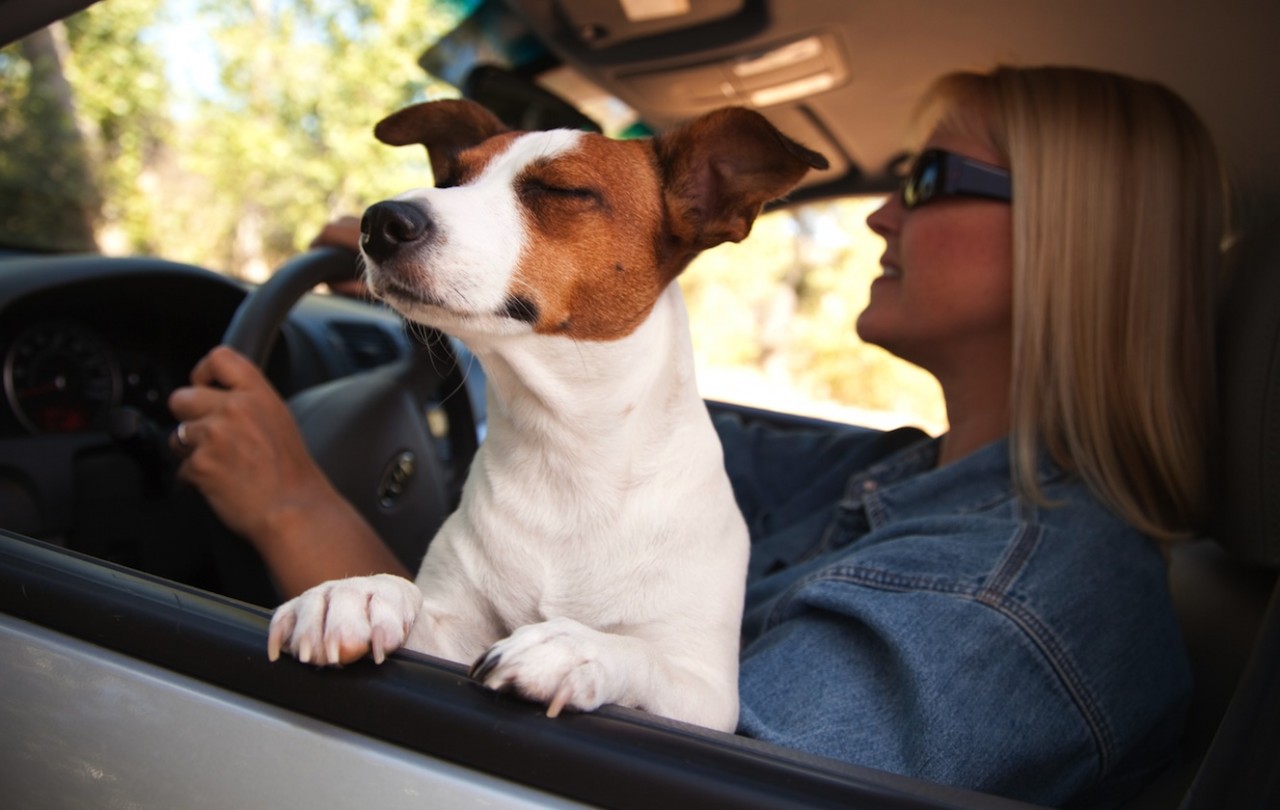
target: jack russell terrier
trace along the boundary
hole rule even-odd
[[[480,361],[488,375],[487,438],[475,456],[460,504],[431,543],[415,582],[385,574],[322,583],[277,609],[269,630],[269,657],[275,661],[282,650],[317,666],[346,663],[369,653],[378,663],[399,646],[472,665],[472,676],[491,689],[508,689],[547,706],[547,716],[614,703],[721,730],[736,724],[738,645],[749,543],[723,464],[721,447],[697,388],[686,311],[675,279],[700,250],[746,237],[763,204],[788,192],[810,168],[826,168],[826,158],[789,140],[757,113],[737,108],[717,110],[655,139],[619,141],[577,131],[514,132],[473,102],[450,100],[415,105],[380,121],[374,133],[385,144],[425,144],[437,184],[371,206],[362,220],[362,246],[370,289],[406,317],[456,335]]]

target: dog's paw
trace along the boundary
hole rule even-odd
[[[268,639],[268,656],[271,661],[278,660],[281,650],[294,656],[301,661],[319,666],[347,664],[371,653],[377,663],[404,644],[416,619],[424,598],[415,584],[404,578],[389,574],[329,581],[313,588],[277,608],[271,620]]]
[[[607,649],[604,635],[570,619],[559,618],[543,623],[522,627],[505,639],[495,644],[472,665],[471,676],[487,687],[496,690],[511,690],[527,699],[547,705],[547,717],[556,717],[566,707],[588,712],[607,702],[616,702],[618,688],[610,682]]]

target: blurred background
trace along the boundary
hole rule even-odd
[[[387,113],[413,102],[460,95],[457,87],[422,70],[421,55],[470,13],[478,0],[109,0],[0,51],[0,249],[101,252],[114,255],[154,255],[202,266],[255,283],[308,244],[326,220],[431,181],[424,150],[386,148],[372,137],[372,125]],[[815,202],[772,212],[759,220],[746,244],[721,246],[701,256],[681,279],[689,305],[703,394],[711,398],[881,427],[912,423],[936,434],[946,429],[940,394],[932,377],[858,340],[853,329],[884,246],[863,221],[881,200],[854,198]]]

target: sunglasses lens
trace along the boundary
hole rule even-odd
[[[938,177],[939,169],[938,160],[936,155],[926,153],[918,158],[907,177],[903,187],[903,200],[907,208],[913,208],[926,203],[935,196],[938,186]]]

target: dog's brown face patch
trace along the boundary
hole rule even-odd
[[[598,136],[584,134],[576,147],[547,161],[533,161],[518,174],[515,186],[527,229],[525,248],[509,291],[514,301],[531,303],[536,311],[535,331],[587,340],[613,340],[627,335],[641,323],[675,273],[662,267],[663,209],[658,170],[647,142],[614,141]]]

